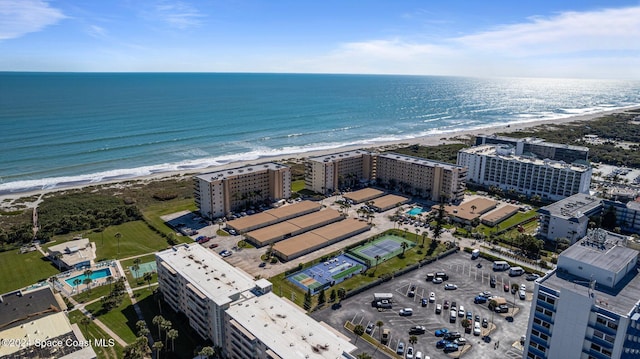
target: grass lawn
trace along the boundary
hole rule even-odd
[[[79,303],[83,303],[88,302],[94,299],[100,298],[108,294],[111,290],[111,286],[107,284],[105,285],[91,288],[91,291],[86,291],[76,295],[72,297]],[[83,290],[87,287],[85,284],[79,284],[78,287],[79,290]]]
[[[192,212],[197,210],[194,200],[191,198],[186,198],[184,199],[179,199],[163,202],[154,202],[140,209],[141,210],[146,221],[152,226],[162,233],[174,233],[174,230],[167,225],[160,217],[169,214],[187,210]],[[191,241],[188,237],[175,235],[176,242],[183,243]]]
[[[520,223],[535,217],[539,214],[534,210],[524,212],[518,212],[506,220],[493,227],[485,226],[487,225],[482,224],[477,227],[477,230],[482,233],[487,237],[493,232],[497,232],[501,230]]]
[[[20,254],[18,250],[10,250],[12,251],[0,252],[0,281],[0,293],[4,293],[30,285],[43,280],[47,280],[51,276],[59,273],[56,267],[43,257],[39,251],[35,251],[27,253]]]
[[[305,180],[295,180],[297,181],[292,181],[291,186],[291,192],[298,192],[304,189],[305,187]]]
[[[136,338],[136,327],[137,317],[129,296],[125,295],[123,300],[120,306],[108,312],[104,312],[102,309],[102,304],[100,301],[87,305],[85,308],[112,330],[126,342],[131,344]]]
[[[76,323],[79,327],[85,338],[85,339],[93,341],[95,339],[104,339],[108,341],[111,337],[102,330],[102,329],[92,322],[87,326],[80,324],[82,319],[86,317],[78,310],[69,312],[69,318],[71,323]],[[123,357],[123,348],[116,341],[114,346],[93,346],[93,350],[96,352],[98,359],[115,359]]]

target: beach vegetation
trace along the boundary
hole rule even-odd
[[[470,146],[471,144],[469,140],[465,140],[464,143],[443,144],[436,146],[410,145],[411,146],[401,147],[386,151],[387,152],[392,152],[416,157],[425,158],[436,161],[455,164],[457,161],[457,154],[462,149]]]

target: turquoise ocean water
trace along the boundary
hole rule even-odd
[[[566,117],[626,107],[640,104],[640,82],[622,81],[547,79],[494,79],[411,76],[280,74],[260,74],[60,73],[0,73],[0,194],[133,177],[176,170],[193,170],[240,160],[252,160],[268,156],[303,153],[310,150],[329,149],[358,144],[365,146],[385,141],[406,139],[466,129],[481,129],[489,126]]]

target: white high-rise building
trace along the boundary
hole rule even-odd
[[[308,316],[298,307],[272,293],[272,284],[265,279],[255,280],[245,272],[230,265],[217,254],[198,244],[182,244],[156,254],[159,288],[166,302],[175,310],[185,314],[191,327],[204,339],[210,339],[214,345],[222,347],[226,358],[281,358],[356,359],[351,353],[357,349],[345,336]]]
[[[559,200],[577,193],[588,193],[590,185],[592,170],[590,166],[585,164],[570,164],[563,162],[546,159],[542,160],[534,157],[518,155],[513,146],[492,144],[493,145],[482,145],[460,150],[458,154],[457,165],[468,167],[468,175],[467,180],[471,183],[486,187],[496,186],[505,191],[513,190],[527,196],[539,196],[544,200]]]
[[[305,182],[306,188],[322,194],[331,193],[341,188],[348,187],[353,187],[360,182],[367,182],[375,176],[375,154],[371,152],[363,150],[355,150],[308,158],[305,164]]]
[[[583,359],[640,358],[640,276],[638,272],[638,251],[626,246],[628,238],[599,229],[588,232],[587,236],[563,252],[559,257],[557,267],[535,282],[534,291],[523,356],[527,359],[579,358]]]

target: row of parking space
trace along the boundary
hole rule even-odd
[[[410,278],[391,280],[386,289],[393,293],[393,309],[377,309],[374,303],[368,303],[370,308],[361,311],[348,319],[363,326],[372,325],[371,332],[373,338],[380,339],[380,328],[374,325],[378,320],[383,322],[382,329],[390,329],[389,347],[395,350],[401,342],[407,345],[411,335],[416,335],[418,340],[413,349],[428,353],[432,357],[447,357],[436,345],[442,338],[434,336],[435,330],[446,329],[452,332],[460,332],[467,339],[467,343],[459,347],[459,351],[480,350],[472,356],[492,358],[493,351],[497,349],[487,343],[492,340],[517,341],[522,333],[500,330],[500,326],[511,325],[504,318],[519,312],[509,304],[510,312],[501,315],[489,310],[488,303],[474,304],[474,298],[482,292],[493,290],[490,284],[491,276],[495,276],[497,290],[506,284],[510,286],[513,279],[502,273],[497,273],[474,266],[480,261],[469,261],[460,254],[452,256],[457,260],[445,260],[431,264],[411,273]],[[449,279],[440,285],[426,280],[426,273],[431,272],[435,269],[448,272]],[[464,311],[461,316],[456,315],[454,323],[450,321],[450,308],[454,301],[458,310],[464,307]],[[427,330],[425,334],[410,334],[410,328],[422,325]],[[466,333],[461,323],[469,314],[471,318],[471,330]],[[399,313],[402,308],[412,308],[412,315],[402,317]],[[473,328],[477,317],[481,328],[477,336],[473,334]],[[444,284],[457,284],[457,290],[445,290]],[[526,319],[521,319],[519,329],[526,328]],[[491,262],[482,260],[485,268],[490,268]],[[441,306],[440,314],[436,313],[436,306]],[[487,348],[494,349],[485,354]],[[496,295],[505,295],[496,291]],[[383,291],[379,287],[376,292]],[[524,311],[528,316],[528,309]],[[506,354],[503,350],[502,355]]]

